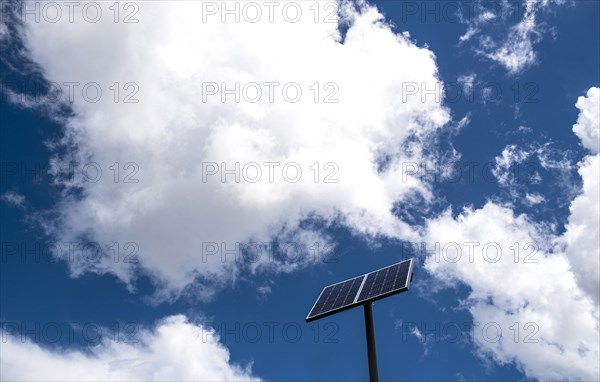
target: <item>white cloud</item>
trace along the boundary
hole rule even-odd
[[[545,201],[545,200],[544,196],[538,193],[526,193],[526,195],[525,197],[527,201],[530,205],[536,205],[541,203]]]
[[[4,39],[8,38],[9,33],[8,28],[5,23],[4,20],[0,20],[0,41],[4,40]]]
[[[501,187],[510,194],[511,202],[532,206],[545,201],[549,198],[557,197],[560,202],[569,203],[579,192],[579,186],[574,178],[577,165],[574,161],[570,152],[562,150],[553,142],[543,143],[534,142],[523,146],[519,144],[509,144],[503,149],[501,154],[495,157],[491,171]],[[554,185],[560,183],[559,192],[551,193],[545,196],[531,190],[531,187],[550,181]]]
[[[535,63],[537,56],[533,48],[533,44],[530,37],[530,27],[520,24],[512,29],[509,33],[509,38],[500,46],[490,52],[486,53],[487,57],[502,64],[510,73],[517,73],[521,71],[525,68]]]
[[[544,380],[596,380],[600,377],[597,360],[599,356],[598,307],[579,287],[570,266],[568,254],[554,253],[545,244],[551,241],[542,229],[523,215],[515,215],[512,210],[490,202],[479,210],[466,210],[455,218],[447,213],[429,222],[426,239],[430,246],[437,242],[442,246],[456,243],[456,247],[438,251],[438,255],[426,258],[425,268],[438,279],[451,285],[457,282],[467,285],[471,290],[466,305],[478,325],[473,339],[483,356],[491,355],[496,362],[503,364],[514,362],[529,377]],[[455,262],[456,248],[460,248],[461,258]]]
[[[459,37],[459,41],[462,42],[470,40],[473,36],[477,34],[477,29],[470,26],[469,26],[467,30],[464,34]]]
[[[476,77],[477,77],[475,73],[470,73],[461,75],[457,78],[457,82],[461,85],[465,94],[470,95],[472,94],[474,86],[475,86]]]
[[[166,296],[175,296],[191,284],[198,286],[192,292],[205,297],[239,275],[239,267],[230,260],[222,261],[219,254],[202,258],[203,243],[225,243],[230,250],[237,242],[265,241],[283,237],[309,247],[317,240],[323,247],[329,239],[299,223],[312,216],[327,224],[337,222],[366,237],[386,236],[409,239],[418,237],[412,228],[392,214],[393,205],[414,192],[429,200],[432,196],[426,183],[402,173],[401,162],[428,162],[421,149],[430,136],[449,120],[449,114],[431,95],[422,102],[420,94],[403,98],[403,85],[409,83],[433,89],[439,82],[434,54],[417,46],[405,36],[394,34],[377,9],[360,2],[358,8],[347,2],[339,3],[348,28],[343,44],[337,23],[315,22],[310,2],[300,2],[303,16],[298,23],[285,22],[278,7],[271,24],[265,12],[259,22],[221,22],[219,14],[202,23],[204,2],[138,2],[137,24],[114,23],[110,8],[100,23],[85,23],[76,11],[73,24],[64,17],[59,23],[27,23],[26,28],[27,46],[49,80],[56,83],[79,82],[73,104],[75,115],[67,124],[67,139],[78,147],[65,159],[100,165],[104,174],[97,183],[79,181],[71,185],[82,188],[82,197],[66,195],[58,210],[62,216],[53,233],[61,241],[78,241],[81,236],[102,244],[136,242],[139,246],[139,265],[135,266],[106,258],[98,262],[79,261],[69,263],[74,276],[86,271],[112,272],[129,284],[139,269],[152,276]],[[284,102],[278,87],[275,102],[269,102],[265,86],[260,103],[221,101],[217,94],[203,101],[203,84],[226,82],[228,90],[239,84],[274,82],[300,84],[303,96],[298,103]],[[262,166],[263,176],[257,183],[235,182],[232,175],[224,185],[217,174],[203,183],[202,162],[226,163],[229,169],[254,162],[298,163],[304,172],[299,183],[284,182],[279,165],[274,183],[269,182],[268,168]],[[97,103],[86,102],[81,93],[84,83],[99,83],[104,95]],[[138,84],[137,103],[114,102],[115,91],[108,88],[118,81],[120,101],[136,87],[123,88],[129,82]],[[269,263],[264,255],[252,271],[298,268]],[[136,170],[139,183],[122,183],[123,177]],[[337,89],[338,103],[323,103],[323,98]],[[314,103],[312,85],[318,81],[320,102]],[[324,177],[335,171],[338,183],[323,183]],[[314,183],[314,162],[320,163],[319,181]],[[120,182],[115,184],[114,162],[120,166]],[[322,9],[320,21],[328,14]],[[137,165],[124,168],[131,161]]]
[[[2,200],[10,206],[21,207],[24,205],[25,201],[25,196],[17,192],[13,191],[8,191],[1,195],[0,199]]]
[[[423,351],[423,355],[426,356],[428,355],[431,347],[432,342],[434,342],[434,339],[433,334],[424,334],[415,326],[413,326],[410,331],[409,333],[414,336],[415,336],[418,341],[422,344],[424,349]]]
[[[583,180],[583,186],[582,193],[573,200],[570,206],[570,214],[569,221],[566,227],[566,231],[560,241],[565,245],[574,271],[582,288],[598,303],[600,299],[600,189],[599,181],[600,167],[600,155],[598,151],[598,141],[600,134],[600,125],[598,88],[591,88],[588,92],[588,98],[580,97],[577,103],[580,113],[576,124],[572,129],[582,141],[583,145],[595,155],[588,155],[580,164],[579,173]]]
[[[600,88],[596,87],[588,89],[587,97],[582,96],[578,98],[576,106],[580,111],[577,122],[573,127],[573,131],[579,138],[582,142],[582,145],[594,154],[598,154],[600,151],[600,129],[599,125],[600,117]]]
[[[530,150],[523,149],[514,144],[505,146],[500,156],[495,157],[495,164],[492,173],[501,185],[506,186],[512,185],[516,181],[515,173],[513,166],[523,163],[523,162],[534,154],[533,150],[529,151]]]
[[[255,381],[259,379],[253,375],[249,366],[244,368],[231,363],[228,349],[220,343],[213,330],[192,324],[183,315],[167,317],[152,330],[143,330],[137,333],[132,343],[105,338],[99,345],[89,348],[86,353],[80,351],[63,349],[48,349],[14,335],[3,332],[2,355],[0,366],[2,380],[21,381],[145,381]]]
[[[440,250],[425,260],[425,268],[438,279],[450,286],[460,282],[471,289],[465,305],[481,328],[474,339],[482,355],[491,355],[496,362],[503,364],[514,362],[529,377],[544,380],[598,380],[600,376],[598,360],[600,353],[599,317],[600,283],[598,271],[600,255],[600,190],[598,176],[600,169],[600,155],[589,155],[580,165],[579,172],[583,180],[583,191],[572,202],[566,232],[557,237],[543,224],[532,221],[525,215],[516,215],[510,208],[490,202],[478,210],[467,209],[454,218],[449,211],[434,219],[429,220],[424,239],[431,246],[438,242]],[[529,156],[513,147],[508,147],[497,160],[498,168],[506,169]],[[598,129],[597,115],[586,120],[585,137],[595,134],[590,129]],[[579,123],[583,120],[582,115],[593,115],[585,109],[596,105],[580,99],[581,111]],[[544,166],[556,166],[550,161],[542,161]],[[533,196],[531,202],[538,202],[539,198]]]
[[[599,184],[600,164],[600,155],[586,157],[578,171],[583,179],[583,192],[573,200],[570,206],[570,215],[569,222],[566,227],[566,231],[562,240],[566,246],[570,262],[581,286],[597,303],[600,299],[600,242],[600,229],[599,225],[600,213],[600,188]]]
[[[524,0],[520,2],[512,2],[504,1],[500,3],[484,2],[475,2],[471,18],[463,20],[467,25],[467,31],[460,38],[461,43],[470,40],[478,34],[476,51],[482,55],[500,64],[512,74],[520,73],[537,62],[537,56],[534,45],[541,40],[544,30],[539,20],[541,14],[551,6],[565,4],[566,0]],[[507,25],[506,31],[500,38],[496,35],[499,22]],[[513,21],[518,17],[518,21],[511,25],[511,21]]]

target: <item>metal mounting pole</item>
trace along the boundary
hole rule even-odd
[[[375,336],[373,320],[372,311],[372,302],[364,303],[364,313],[366,330],[367,346],[368,355],[369,371],[370,382],[378,382],[378,376],[376,351]]]

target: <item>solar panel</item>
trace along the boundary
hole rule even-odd
[[[362,302],[368,300],[373,300],[391,295],[408,289],[410,275],[412,274],[412,260],[408,260],[367,274],[366,279],[358,297],[357,302]]]
[[[307,321],[322,317],[350,308],[355,301],[356,297],[365,275],[361,275],[361,276],[335,284],[328,286],[324,288],[308,316]]]
[[[325,287],[318,298],[306,319],[307,322],[315,320],[362,304],[368,301],[372,301],[408,290],[413,266],[413,260],[409,259],[393,265],[338,283]]]

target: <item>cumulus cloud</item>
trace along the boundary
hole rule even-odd
[[[583,192],[573,200],[570,206],[570,215],[565,234],[562,240],[566,245],[570,261],[577,276],[581,287],[598,302],[600,298],[599,294],[600,284],[600,260],[599,245],[600,229],[599,225],[600,213],[600,188],[599,184],[600,164],[600,155],[588,156],[581,165],[579,173],[583,179]]]
[[[586,97],[582,96],[577,101],[576,106],[580,111],[577,122],[573,127],[573,132],[578,136],[581,141],[582,145],[592,153],[597,155],[600,151],[600,130],[599,126],[600,116],[600,88],[594,87],[588,90]]]
[[[598,303],[600,299],[600,221],[600,187],[599,183],[600,165],[600,155],[598,151],[598,140],[600,136],[600,125],[598,88],[591,88],[588,92],[586,97],[580,97],[576,105],[580,110],[577,124],[573,125],[573,130],[581,140],[583,145],[594,154],[584,158],[579,168],[579,173],[583,181],[582,192],[571,202],[569,222],[566,226],[566,231],[560,241],[566,246],[571,264],[581,286]]]
[[[415,45],[407,36],[395,34],[377,9],[363,2],[338,2],[338,20],[329,23],[331,9],[322,9],[317,16],[308,2],[297,2],[283,14],[284,3],[273,11],[272,21],[263,3],[261,17],[256,23],[248,20],[254,13],[241,14],[239,22],[217,10],[205,8],[206,2],[136,2],[135,24],[115,23],[110,5],[102,3],[104,17],[96,23],[85,22],[77,11],[73,23],[66,16],[55,23],[25,21],[24,32],[26,46],[48,80],[68,90],[64,83],[75,83],[71,106],[75,115],[66,122],[65,146],[68,154],[55,159],[60,167],[71,161],[87,165],[87,177],[60,182],[67,189],[57,210],[62,215],[50,233],[62,241],[93,241],[97,243],[136,243],[139,248],[138,264],[117,263],[109,257],[69,262],[73,276],[86,272],[111,272],[130,285],[140,271],[153,277],[163,296],[176,296],[194,285],[193,294],[208,297],[226,282],[233,281],[241,272],[238,262],[232,261],[239,244],[286,239],[303,248],[331,248],[331,241],[306,221],[341,224],[364,237],[418,238],[415,230],[392,213],[393,206],[405,198],[419,193],[425,202],[433,197],[427,183],[402,173],[402,161],[422,163],[432,160],[423,153],[429,137],[450,120],[439,98],[404,94],[406,83],[431,90],[440,86],[433,52]],[[274,262],[264,254],[249,267],[252,272],[292,270],[302,266],[301,262]],[[302,15],[297,22],[288,22],[295,14]]]
[[[523,215],[515,215],[512,210],[490,202],[479,210],[465,210],[454,219],[449,212],[429,222],[426,237],[428,244],[440,243],[440,251],[426,259],[425,268],[438,279],[451,285],[458,282],[468,286],[471,290],[465,305],[481,329],[475,331],[474,341],[482,355],[491,355],[498,364],[514,363],[529,377],[544,380],[598,380],[600,371],[597,360],[599,356],[598,307],[580,288],[570,267],[569,255],[561,252],[556,253],[543,245],[550,239],[540,227]]]
[[[483,329],[473,338],[482,355],[491,355],[499,364],[514,363],[529,377],[544,380],[596,380],[600,379],[599,358],[599,282],[600,191],[598,178],[600,154],[588,155],[580,164],[579,172],[583,180],[583,191],[571,203],[569,220],[564,234],[556,236],[546,225],[531,220],[528,216],[516,214],[511,208],[490,201],[480,209],[466,209],[454,218],[449,210],[444,214],[428,221],[424,238],[430,246],[438,245],[436,253],[425,260],[425,268],[434,276],[448,285],[464,284],[471,289],[465,305]],[[581,98],[578,103],[581,110],[578,125],[585,119],[585,138],[594,134],[591,129],[598,129],[598,119],[581,117],[593,115],[588,109],[598,106]],[[504,150],[498,161],[499,167],[524,159],[515,148]]]
[[[44,348],[28,340],[15,335],[3,332],[2,357],[0,361],[3,380],[20,381],[164,381],[256,381],[260,380],[253,375],[250,366],[242,367],[231,363],[228,349],[222,344],[211,329],[192,324],[183,315],[167,317],[152,330],[140,331],[132,343],[105,338],[99,345],[90,348],[85,352],[75,350],[53,349]]]

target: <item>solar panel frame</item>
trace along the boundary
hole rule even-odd
[[[334,284],[329,285],[324,287],[310,310],[308,315],[305,320],[309,322],[322,318],[371,302],[403,292],[409,289],[409,288],[413,273],[414,259],[408,259],[373,271],[362,275],[350,278]],[[374,274],[388,268],[399,266],[405,262],[409,262],[409,268],[407,272],[405,285],[400,288],[393,289],[387,292],[361,300],[359,300],[360,295],[369,275]],[[362,277],[361,285],[357,291],[352,303],[346,304],[311,316],[311,314],[321,299],[326,289],[361,278]]]

